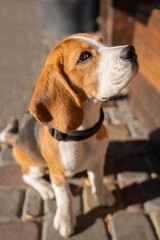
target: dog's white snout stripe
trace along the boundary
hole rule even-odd
[[[100,43],[94,39],[80,36],[75,36],[71,38],[74,38],[83,40],[88,43],[94,48],[97,50],[98,50],[103,47],[104,47],[103,44]]]

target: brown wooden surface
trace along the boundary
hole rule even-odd
[[[134,45],[138,54],[138,58],[140,65],[140,70],[143,75],[149,80],[156,89],[160,92],[160,55],[159,55],[155,52],[154,52],[146,45],[140,40],[139,39],[135,39],[134,41]]]
[[[147,46],[150,50],[151,51],[155,52],[158,55],[160,55],[160,19],[156,19],[156,18],[152,16],[149,20],[147,25],[144,24],[139,21],[137,21],[135,25],[135,29],[134,36],[135,34],[135,39],[137,39],[141,40],[142,43]]]
[[[134,21],[134,17],[127,13],[117,9],[115,10],[114,8],[114,24],[115,22],[114,28],[112,45],[121,45],[130,44],[132,43],[133,35]]]
[[[153,9],[152,14],[152,16],[158,19],[160,19],[160,10],[158,9]]]
[[[138,57],[140,65],[140,71],[133,82],[131,87],[130,98],[132,109],[148,132],[152,132],[154,130],[160,129],[160,10],[151,8],[153,6],[145,5],[140,7],[137,16],[137,20],[135,24],[134,39],[134,43]]]
[[[114,1],[112,0],[101,0],[100,7],[100,23],[99,21],[100,27],[100,31],[102,34],[104,41],[105,44],[109,46],[116,45],[129,44],[132,42],[133,34],[134,19],[131,15],[130,13],[124,12],[124,11],[120,9],[116,9],[114,5]]]
[[[113,33],[114,15],[114,11],[112,7],[112,0],[101,0],[100,5],[100,19],[99,23],[100,31],[102,35],[104,43],[109,46],[112,44],[113,38]]]
[[[126,12],[124,12],[120,10],[115,10],[114,15],[114,19],[117,24],[115,24],[114,29],[116,31],[125,30],[126,32],[126,28],[128,29],[133,28],[134,22],[134,18]]]
[[[101,0],[100,3],[100,14],[99,21],[100,31],[103,37],[104,41],[105,44],[110,46],[115,45],[130,44],[132,43],[134,30],[135,17],[137,13],[137,9],[140,4],[141,6],[139,13],[140,12],[139,14],[144,16],[143,17],[142,22],[144,21],[146,24],[151,14],[155,18],[159,17],[159,13],[157,10],[153,10],[155,5],[160,1],[156,0],[123,0]],[[158,25],[156,22],[153,24]],[[138,16],[140,18],[143,16]]]
[[[134,40],[134,44],[136,48],[137,54],[138,52],[138,57],[140,64],[140,71],[157,90],[159,93],[160,91],[160,10],[156,9],[152,9],[152,4],[151,6],[147,5],[143,6],[141,6],[140,10],[137,15],[137,20],[135,25]],[[146,18],[147,16],[147,20],[146,22]]]
[[[143,74],[139,73],[133,81],[131,86],[130,97],[130,101],[132,109],[140,120],[142,124],[148,131],[149,132],[154,130],[160,127],[160,95],[157,91]]]

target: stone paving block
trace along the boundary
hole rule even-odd
[[[119,212],[115,214],[114,214],[111,219],[111,223],[112,239],[115,240],[143,240],[141,239],[150,240],[157,240],[153,228],[152,228],[150,223],[149,218],[141,213],[131,213],[123,212]]]
[[[15,221],[17,222],[1,223],[0,226],[0,239],[3,240],[10,240],[8,239],[17,240],[39,240],[40,238],[41,232],[40,228],[40,224],[33,222],[28,222]]]
[[[127,211],[132,212],[138,212],[143,210],[143,203],[141,194],[138,187],[136,183],[140,183],[145,181],[149,179],[149,175],[147,173],[139,172],[124,172],[117,174],[117,176],[118,184],[121,190],[123,200]]]
[[[43,201],[40,195],[37,191],[32,188],[29,188],[26,190],[24,204],[23,203],[23,208],[22,219],[25,220],[25,219],[38,217],[43,215]]]
[[[116,184],[117,182],[114,174],[109,174],[111,175],[104,176],[103,179],[103,183],[107,186],[110,191],[112,191],[116,190]]]
[[[108,114],[106,110],[104,110],[104,117],[105,125],[108,124],[110,120],[109,121],[109,117]]]
[[[123,157],[116,158],[115,163],[115,170],[118,175],[118,173],[127,172],[140,172],[145,173],[143,172],[150,173],[150,171],[147,164],[145,160],[145,157],[141,156],[121,156]]]
[[[154,154],[150,153],[152,154],[148,154],[146,157],[146,162],[150,170],[151,175],[154,176],[156,173],[156,177],[158,174],[160,177],[160,164],[159,157]]]
[[[142,183],[138,184],[138,186],[140,190],[143,201],[145,204],[145,202],[154,200],[155,199],[160,197],[160,179],[149,179],[149,180]],[[150,203],[150,207],[152,206],[153,208],[153,205],[156,206],[157,201],[153,201],[152,203],[154,204],[151,204],[151,202]],[[159,199],[158,201],[159,202]]]
[[[99,207],[99,204],[95,196],[92,194],[91,187],[90,187],[86,185],[84,185],[83,190],[82,199],[83,197],[83,213],[85,213],[85,214],[89,212],[98,207]]]
[[[104,211],[105,213],[106,209],[107,208],[100,207],[102,208],[99,208],[99,204],[97,200],[95,195],[92,194],[92,191],[91,186],[86,186],[88,185],[84,184],[82,196],[83,200],[83,213],[87,213],[93,210],[95,212],[99,212]],[[116,190],[115,179],[114,175],[108,175],[110,176],[105,176],[103,180],[104,183],[110,191],[112,191]]]
[[[61,236],[59,234],[54,228],[53,225],[53,218],[51,219],[46,219],[43,224],[42,233],[42,238],[40,239],[45,240],[50,240],[52,239],[55,240],[53,239],[58,240],[63,240],[65,239]]]
[[[158,197],[145,202],[144,205],[145,210],[148,211],[160,211],[160,196]]]
[[[121,186],[126,183],[140,183],[145,181],[149,179],[149,174],[145,172],[137,172],[127,171],[123,171],[125,172],[121,172],[117,174],[117,180],[120,187],[121,184]]]
[[[131,213],[141,212],[145,209],[143,209],[143,205],[141,204],[131,204],[133,205],[129,205],[126,209],[127,211]]]
[[[14,219],[18,219],[21,215],[22,211],[22,207],[24,199],[24,191],[15,189],[1,189],[0,192],[0,222],[9,221]]]
[[[111,191],[112,188],[113,193],[115,196],[117,201],[115,205],[111,207],[103,207],[99,206],[99,204],[95,196],[92,194],[91,187],[84,185],[82,197],[83,199],[83,213],[93,215],[97,215],[104,216],[109,213],[112,212],[119,210],[124,208],[124,205],[122,199],[121,194],[118,188],[114,185],[114,189],[113,190],[113,185],[107,185],[108,189]]]
[[[159,240],[160,238],[160,211],[153,211],[155,212],[150,212],[149,216],[150,216],[151,219],[155,229],[156,233],[158,237]]]
[[[115,174],[115,169],[114,164],[115,166],[114,162],[115,164],[115,158],[108,158],[108,155],[106,158],[104,170],[104,174],[107,175],[111,175]]]
[[[109,239],[106,233],[106,228],[104,223],[102,219],[100,218],[96,218],[89,216],[84,216],[82,215],[78,217],[77,222],[77,228],[76,226],[75,232],[71,237],[72,240],[90,240],[90,239],[94,240],[101,239],[105,240],[109,240]],[[61,236],[59,234],[53,227],[53,221],[48,221],[50,220],[46,221],[45,220],[42,232],[42,240],[49,240],[53,239],[58,240],[63,240],[65,239]]]
[[[110,141],[109,144],[107,151],[107,157],[106,155],[107,160],[109,158],[114,158],[118,156],[122,156],[124,153],[124,147],[122,142],[118,141]]]
[[[143,210],[142,203],[143,205],[141,194],[137,185],[138,184],[133,184],[131,185],[130,185],[121,189],[122,198],[125,206],[129,212],[138,212]]]
[[[101,239],[105,240],[109,240],[109,239],[106,233],[106,227],[104,221],[100,218],[95,219],[94,217],[92,218],[88,216],[83,216],[82,214],[77,220],[77,225],[76,229],[75,234],[73,237],[73,240],[86,240],[90,239],[94,240]]]
[[[127,110],[131,107],[129,107],[129,103],[127,99],[122,99],[124,100],[118,100],[117,99],[116,104],[118,108],[118,109],[123,110]]]
[[[23,182],[22,177],[21,168],[16,164],[11,164],[13,165],[9,165],[0,167],[0,187],[7,188],[5,187],[20,188],[26,188],[29,186],[27,185]]]
[[[125,126],[127,125],[121,124],[116,125],[112,124],[108,124],[105,126],[108,132],[109,138],[111,140],[124,140],[129,138],[130,134],[127,127]]]
[[[115,110],[109,110],[108,113],[110,119],[112,123],[116,124],[117,123],[125,123],[132,122],[135,118],[133,114],[129,109],[127,110],[113,109]]]
[[[8,147],[4,148],[1,149],[0,158],[0,166],[11,164],[16,163],[13,157],[12,156],[12,148]]]
[[[132,141],[127,141],[123,142],[123,150],[125,155],[128,156],[144,156],[148,155],[148,150],[150,149],[150,145],[151,145],[149,141],[145,140],[136,140]]]
[[[49,218],[53,219],[54,214],[55,216],[56,208],[56,200],[50,199],[46,199],[48,200],[44,200],[44,215],[46,219]]]
[[[129,122],[127,125],[130,133],[133,138],[135,138],[148,139],[148,136],[146,132],[145,134],[145,131],[138,121],[132,121],[134,122]]]
[[[109,117],[108,112],[107,114],[108,108],[106,107],[101,106],[103,107],[104,116],[104,120],[106,120],[108,124],[109,120]]]

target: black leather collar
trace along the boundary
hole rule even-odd
[[[76,131],[69,133],[63,133],[55,129],[51,128],[49,128],[49,131],[54,138],[59,141],[79,141],[84,140],[91,137],[92,136],[99,130],[103,122],[104,118],[104,114],[102,108],[100,110],[100,118],[99,120],[93,127],[86,130],[81,130],[83,131],[77,130]]]

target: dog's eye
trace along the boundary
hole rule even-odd
[[[91,53],[90,53],[86,51],[87,52],[83,52],[80,57],[78,61],[78,63],[81,63],[88,59],[92,56]]]

